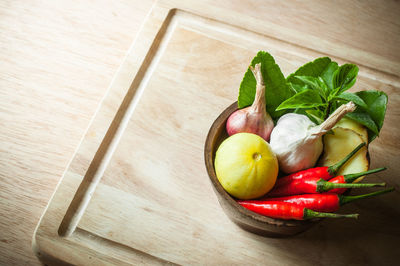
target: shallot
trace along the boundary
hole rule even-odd
[[[261,64],[256,64],[254,68],[251,66],[249,67],[253,74],[256,80],[256,92],[255,99],[252,105],[248,107],[238,110],[231,114],[227,121],[226,126],[227,133],[231,136],[231,135],[242,132],[251,133],[258,135],[267,141],[269,141],[271,133],[274,127],[273,121],[270,115],[266,112],[265,91],[265,86],[261,70]]]

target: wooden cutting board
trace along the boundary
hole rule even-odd
[[[225,2],[161,1],[154,6],[146,22],[115,77],[94,118],[55,192],[38,226],[33,239],[33,249],[45,263],[64,263],[89,265],[128,264],[266,264],[270,265],[333,264],[374,264],[387,265],[396,263],[400,236],[399,180],[396,175],[400,172],[399,159],[400,148],[398,131],[400,95],[398,25],[390,26],[394,34],[380,50],[373,45],[359,44],[361,34],[355,34],[341,41],[339,34],[305,34],[295,17],[282,17],[282,23],[268,21],[268,7],[257,5],[258,1]],[[390,95],[385,124],[380,137],[370,145],[372,167],[387,166],[387,171],[370,177],[370,181],[382,180],[397,188],[396,192],[374,199],[357,202],[342,209],[343,213],[360,212],[360,220],[326,220],[301,235],[283,239],[265,238],[244,231],[231,222],[220,208],[205,169],[203,157],[203,148],[208,129],[219,113],[236,100],[240,81],[250,61],[259,50],[266,50],[274,56],[286,76],[303,64],[320,56],[329,56],[340,63],[353,62],[360,66],[359,78],[353,90],[379,89]],[[373,30],[386,29],[389,23],[384,21],[381,25],[372,25]],[[341,19],[336,26],[346,26]],[[280,8],[297,8],[280,4]],[[327,4],[328,13],[332,4]]]

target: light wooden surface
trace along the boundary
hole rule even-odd
[[[205,174],[202,158],[197,152],[202,149],[202,139],[215,114],[235,99],[244,66],[259,48],[272,51],[286,74],[322,51],[333,57],[338,56],[362,64],[362,74],[357,88],[362,89],[367,86],[377,87],[389,93],[392,106],[399,101],[398,83],[399,63],[399,5],[394,2],[379,2],[342,4],[304,3],[269,4],[249,9],[247,19],[239,15],[243,8],[251,6],[245,1],[219,1],[216,8],[206,9],[211,3],[203,2],[193,5],[189,2],[183,7],[192,13],[202,11],[202,16],[234,21],[274,38],[268,38],[233,28],[238,35],[219,34],[215,27],[228,32],[231,28],[189,16],[188,25],[178,28],[172,35],[165,54],[157,65],[133,118],[138,123],[128,123],[127,129],[132,135],[123,134],[121,141],[72,238],[61,239],[51,255],[58,257],[68,254],[83,254],[81,262],[157,261],[165,262],[154,257],[180,262],[190,262],[200,255],[181,257],[193,248],[203,251],[219,252],[200,244],[209,239],[210,231],[222,237],[227,231],[233,239],[247,241],[258,248],[240,254],[243,258],[273,255],[288,262],[303,256],[305,251],[304,243],[313,238],[328,253],[343,252],[338,263],[351,259],[351,251],[339,248],[340,235],[331,240],[329,230],[337,224],[329,221],[318,230],[323,236],[313,234],[294,240],[267,240],[251,237],[231,225],[218,206]],[[50,3],[34,2],[31,6],[13,1],[3,5],[0,17],[1,43],[6,48],[2,54],[1,89],[1,210],[3,215],[1,219],[1,262],[5,264],[32,264],[35,260],[30,252],[30,239],[36,223],[71,156],[108,85],[152,3],[142,1],[78,3],[64,2]],[[121,90],[108,95],[102,111],[97,114],[106,120],[94,121],[92,126],[103,130],[89,130],[66,177],[60,187],[65,193],[56,195],[53,201],[54,219],[43,219],[42,240],[53,239],[65,210],[90,162],[93,154],[116,110],[132,77],[127,71],[129,78],[115,81]],[[389,232],[397,220],[387,223],[388,217],[379,222],[377,216],[368,212],[368,205],[381,210],[381,215],[399,211],[388,206],[390,200],[398,200],[398,194],[386,200],[355,205],[367,216],[360,224],[354,223],[343,224],[338,227],[346,232],[361,227],[352,235],[368,244],[357,246],[361,254],[369,252],[372,264],[378,264],[381,249],[369,250],[376,245],[369,242],[372,236],[361,236],[361,229],[371,230],[368,218],[378,222],[384,231],[372,231],[392,244],[398,237],[399,231]],[[384,133],[372,148],[376,153],[376,163],[384,163],[392,169],[380,177],[397,186],[398,132],[395,136],[399,113],[392,107],[392,117],[385,122]],[[180,135],[172,135],[173,129],[185,136],[189,130],[194,140],[184,144],[192,148],[180,163],[172,158],[181,158],[178,145],[170,153],[165,149],[155,159],[146,149],[162,146],[167,147]],[[199,202],[206,196],[203,205],[192,215],[190,201],[178,205],[173,198],[185,195],[187,182],[172,182],[182,180],[181,170],[202,176],[197,181],[191,174],[189,190]],[[194,121],[198,113],[182,113],[192,106],[193,92],[205,90],[207,94],[198,96],[212,108],[202,108],[202,121]],[[216,238],[227,258],[232,257],[229,247],[240,248],[240,241],[229,242]],[[182,249],[166,241],[172,232],[181,232],[175,239],[188,240],[189,246]],[[143,114],[165,121],[149,131]],[[280,42],[277,38],[289,40],[293,43],[305,42],[310,50]],[[164,21],[159,14],[155,23],[146,36],[150,37]],[[135,64],[144,58],[136,57],[126,70],[136,72]],[[146,159],[147,163],[138,168],[133,164],[135,156],[140,160]],[[155,232],[164,237],[164,242],[152,242]],[[201,217],[210,224],[220,221],[218,226],[204,227],[204,221],[195,218]],[[142,55],[150,39],[139,44],[143,45],[136,55]],[[194,85],[182,88],[183,95],[172,89],[189,83]],[[181,105],[170,105],[177,98],[183,98]],[[273,245],[273,249],[261,249],[266,242]],[[171,223],[161,224],[156,222],[167,217]],[[165,173],[156,178],[151,169]],[[319,258],[311,257],[303,263],[313,263]],[[337,10],[342,19],[332,15],[331,10]],[[354,32],[355,25],[369,25]],[[52,245],[56,242],[42,242],[42,246]],[[193,103],[197,112],[201,101]],[[221,71],[215,64],[228,66]],[[249,40],[243,39],[241,33],[248,34]],[[381,68],[385,73],[375,72],[374,68]],[[234,10],[227,14],[222,7]],[[260,30],[260,19],[266,22]],[[178,214],[177,210],[185,214],[183,219]],[[162,109],[150,108],[162,104]],[[325,258],[325,264],[335,262]],[[186,228],[194,222],[198,226]],[[149,178],[149,183],[143,181],[143,177]],[[349,262],[360,263],[357,258]],[[114,256],[107,256],[111,249]],[[172,211],[159,206],[171,207]],[[162,140],[161,135],[170,137]],[[224,233],[218,227],[226,228]],[[150,135],[154,141],[148,142]]]
[[[152,5],[153,0],[83,1],[11,1],[0,1],[0,197],[0,265],[35,265],[40,264],[32,251],[31,241],[34,230],[57,184],[80,141],[99,103]]]
[[[400,118],[396,108],[400,103],[400,82],[397,71],[400,63],[392,57],[387,57],[372,50],[361,50],[343,42],[327,42],[324,35],[305,38],[298,29],[281,27],[279,31],[269,31],[276,26],[268,21],[263,9],[250,9],[242,3],[243,14],[239,17],[235,6],[228,7],[224,2],[207,3],[192,1],[160,1],[153,9],[143,29],[115,78],[108,93],[80,145],[39,225],[35,237],[34,248],[44,261],[62,260],[75,264],[175,263],[180,264],[261,264],[267,260],[272,265],[293,265],[300,261],[304,264],[394,264],[397,260],[397,251],[389,248],[399,242],[400,234],[397,224],[400,219],[400,208],[391,204],[398,201],[400,196],[398,192],[370,201],[366,201],[345,207],[344,211],[361,212],[362,218],[357,221],[325,221],[305,233],[290,239],[269,239],[248,233],[235,226],[225,215],[219,206],[205,171],[203,156],[203,146],[209,127],[218,114],[236,99],[238,86],[248,63],[258,50],[265,49],[272,53],[286,75],[306,62],[326,54],[343,64],[345,58],[360,65],[360,74],[354,90],[366,88],[378,88],[389,94],[390,99],[385,126],[379,139],[370,146],[373,165],[388,165],[389,171],[369,178],[382,179],[399,188],[399,181],[394,176],[400,169],[396,164],[400,148],[397,142],[400,135],[396,130]],[[386,45],[392,45],[393,54],[397,53],[396,39],[388,39]],[[316,41],[327,45],[321,48],[315,45]],[[303,256],[312,249],[315,255]],[[375,248],[374,253],[369,252],[373,244]]]

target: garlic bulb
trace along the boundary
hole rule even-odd
[[[283,115],[278,121],[277,124],[271,134],[270,144],[273,151],[277,156],[279,164],[280,170],[286,173],[292,173],[313,167],[316,163],[323,149],[322,136],[327,132],[346,114],[355,110],[356,107],[352,101],[346,104],[341,106],[333,113],[320,125],[315,125],[307,116],[299,114],[291,113]]]
[[[250,66],[251,71],[252,71],[257,83],[256,88],[256,92],[255,99],[252,105],[248,107],[238,110],[231,114],[227,121],[226,125],[226,129],[229,136],[238,133],[244,132],[248,133],[252,133],[260,136],[267,141],[269,141],[271,132],[274,126],[272,119],[266,110],[265,95],[265,87],[264,82],[261,71],[261,64],[256,64],[254,68]]]

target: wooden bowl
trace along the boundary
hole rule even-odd
[[[207,171],[215,192],[216,193],[220,204],[225,213],[232,221],[245,230],[259,235],[273,237],[283,237],[297,234],[308,229],[321,219],[314,219],[305,221],[289,220],[275,219],[257,214],[243,207],[236,202],[234,198],[227,193],[217,179],[214,167],[214,162],[215,154],[219,146],[228,136],[226,129],[226,122],[231,113],[237,110],[237,102],[235,102],[222,112],[214,122],[211,127],[208,133],[205,145],[204,154]]]

